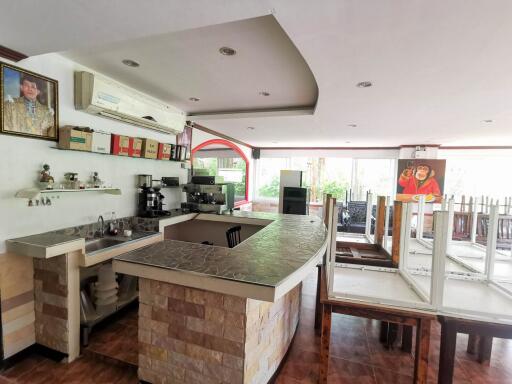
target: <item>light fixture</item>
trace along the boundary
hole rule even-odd
[[[189,100],[193,102],[198,102],[200,99],[196,97],[189,97]]]
[[[123,59],[122,62],[125,65],[133,68],[138,67],[141,65],[137,62],[133,60],[129,59]]]
[[[487,123],[493,123],[493,120],[491,119],[485,119],[483,120],[482,121],[482,122]]]
[[[346,144],[350,144],[352,142],[348,141],[345,141]]]
[[[224,46],[220,48],[219,51],[222,55],[228,56],[232,56],[236,54],[236,50],[230,47]]]
[[[248,126],[247,129],[250,130],[255,130],[255,127],[251,126]]]
[[[273,144],[278,144],[278,142],[276,141],[272,141]]]
[[[259,95],[267,97],[268,96],[270,96],[270,93],[267,91],[261,91],[260,90]]]
[[[348,127],[352,127],[353,128],[357,127],[357,124],[351,123],[352,124],[347,124]]]
[[[360,88],[372,87],[371,86],[373,85],[372,82],[368,81],[363,81],[356,84],[356,86]]]

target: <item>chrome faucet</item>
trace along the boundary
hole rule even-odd
[[[102,215],[101,214],[98,218],[98,223],[101,223],[100,229],[96,231],[96,235],[99,237],[103,237],[105,232],[105,224],[104,219]]]

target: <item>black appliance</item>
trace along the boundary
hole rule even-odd
[[[283,214],[289,214],[308,215],[308,188],[292,187],[283,187]]]
[[[163,195],[160,191],[162,186],[161,180],[152,180],[151,175],[139,175],[139,187],[140,189],[138,199],[138,216],[150,218],[166,216],[170,216],[172,214],[168,211],[163,209],[164,203],[163,201],[165,197]]]

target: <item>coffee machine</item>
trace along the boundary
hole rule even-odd
[[[182,207],[188,209],[193,212],[212,213],[221,214],[227,210],[233,210],[234,204],[234,193],[235,191],[234,184],[230,183],[221,183],[219,178],[214,176],[193,176],[191,182],[183,186],[183,191],[186,192],[187,202],[182,204]]]
[[[170,212],[163,209],[164,203],[163,201],[165,197],[163,195],[160,191],[162,186],[161,184],[161,180],[153,180],[151,175],[138,175],[139,194],[138,199],[138,216],[150,218],[166,216],[170,216]]]

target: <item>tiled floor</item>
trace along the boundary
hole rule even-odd
[[[137,324],[136,311],[131,311],[113,323],[96,330],[91,336],[89,347],[81,358],[70,364],[58,363],[39,356],[31,356],[0,375],[0,384],[11,383],[25,383],[29,384],[48,383],[79,383],[83,384],[124,383],[130,384],[138,382],[134,365],[137,355],[136,344]],[[331,354],[329,377],[329,383],[350,384],[399,384],[412,382],[413,357],[398,350],[385,350],[378,341],[378,322],[346,316],[333,315]],[[312,274],[304,283],[301,320],[298,332],[287,360],[277,380],[278,384],[316,383],[318,375],[319,349],[320,339],[313,330],[316,281],[316,275]],[[474,357],[465,353],[467,336],[459,335],[457,347],[455,378],[455,383],[482,384],[512,384],[512,341],[495,339],[493,346],[493,352],[490,366],[483,366],[474,361]],[[437,367],[439,356],[439,338],[440,328],[437,322],[434,326],[431,347],[429,383],[437,383]]]

